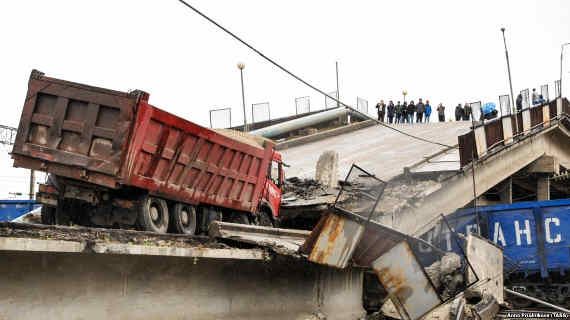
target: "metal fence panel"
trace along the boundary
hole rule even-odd
[[[474,121],[478,121],[482,119],[481,118],[482,110],[481,109],[482,105],[480,101],[477,102],[471,103],[470,102],[470,106],[472,111],[472,118]]]
[[[520,92],[522,96],[522,108],[523,110],[529,108],[530,106],[530,100],[529,93],[529,89],[525,89]]]
[[[295,99],[296,113],[297,114],[307,113],[310,112],[310,97],[308,96],[304,96],[306,97],[299,97]]]
[[[499,100],[500,106],[501,116],[510,115],[511,113],[510,99],[509,95],[501,95],[500,97],[499,95]]]
[[[221,128],[223,129],[232,127],[231,126],[231,108],[223,108],[219,109],[216,109],[210,110],[210,128],[216,129]]]
[[[325,109],[334,108],[338,106],[338,105],[336,101],[325,96]],[[338,93],[337,91],[333,91],[328,93],[329,96],[334,97],[338,100]]]
[[[357,98],[357,110],[365,114],[368,114],[368,101],[362,98],[358,97]]]
[[[549,100],[549,91],[548,84],[547,84],[540,86],[541,94],[545,102],[548,102]]]
[[[252,104],[252,123],[270,120],[270,107],[268,102],[264,102],[266,103],[262,103]]]

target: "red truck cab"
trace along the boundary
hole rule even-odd
[[[261,207],[259,211],[268,215],[271,219],[273,225],[278,225],[279,209],[281,202],[284,177],[283,163],[282,162],[281,154],[274,152],[273,154],[271,163],[268,167],[267,180],[266,179],[264,190],[262,194],[262,201],[259,202]],[[260,219],[261,225],[268,224]]]

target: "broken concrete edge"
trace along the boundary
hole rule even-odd
[[[7,251],[45,252],[58,253],[87,253],[106,254],[129,255],[163,256],[176,257],[224,259],[264,260],[268,258],[267,252],[261,249],[238,249],[234,248],[228,249],[198,248],[166,247],[124,244],[120,243],[91,243],[87,241],[82,242],[76,241],[15,238],[0,238],[0,251]]]
[[[286,238],[298,239],[303,240],[307,238],[311,233],[311,231],[291,229],[285,229],[269,227],[257,226],[240,224],[216,221],[215,221],[210,224],[208,232],[210,237],[220,237],[223,231],[244,232],[255,233],[265,235],[271,235]]]
[[[297,138],[282,142],[275,145],[275,150],[282,150],[312,142],[319,141],[331,137],[354,131],[358,130],[372,126],[376,124],[376,122],[372,120],[365,120],[360,122],[328,130],[311,135]]]
[[[12,223],[2,222],[0,226],[0,251],[28,251],[107,254],[164,256],[197,258],[262,260],[270,259],[269,250],[257,247],[244,249],[231,247],[226,244],[213,241],[209,237],[168,234],[158,234],[149,232],[79,227],[73,227]]]

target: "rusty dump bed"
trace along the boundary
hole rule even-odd
[[[148,104],[149,94],[139,91],[129,93],[114,91],[46,77],[40,72],[34,70],[31,75],[26,98],[13,151],[14,166],[39,170],[113,189],[132,186],[147,190],[152,195],[192,204],[204,203],[244,211],[254,212],[257,207],[266,177],[267,169],[273,155],[273,143],[264,140],[262,147],[242,142],[244,137],[232,137],[231,133],[220,134],[171,114]]]

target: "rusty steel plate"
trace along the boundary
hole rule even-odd
[[[406,241],[402,241],[377,259],[372,262],[372,267],[376,273],[380,281],[388,293],[394,297],[403,307],[409,318],[414,320],[420,318],[428,312],[442,303],[432,284]]]
[[[309,260],[313,262],[339,268],[345,268],[350,260],[356,248],[359,243],[365,228],[362,224],[346,217],[334,214],[329,214],[319,223],[320,225],[316,234],[316,238],[310,247]]]

